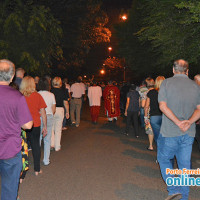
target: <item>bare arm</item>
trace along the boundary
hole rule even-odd
[[[53,104],[52,106],[52,110],[53,116],[55,114],[56,110],[56,104]]]
[[[68,101],[63,101],[66,111],[66,118],[69,119],[69,105]]]
[[[146,124],[149,123],[148,116],[148,112],[150,105],[150,98],[147,97],[146,102],[145,100],[144,113],[145,122]]]
[[[33,124],[33,121],[30,121],[28,122],[21,127],[24,129],[31,129]]]
[[[189,120],[191,124],[195,122],[199,119],[200,119],[200,105],[198,105],[192,116],[191,116]]]
[[[43,125],[42,134],[43,132],[43,136],[44,138],[47,134],[47,118],[45,108],[41,108],[40,110],[41,118],[42,116]]]
[[[162,101],[159,103],[159,107],[160,109],[163,113],[164,114],[172,121],[178,126],[180,127],[181,123],[181,122],[175,115],[169,107],[168,107],[166,102]]]
[[[125,111],[124,115],[127,116],[127,112],[130,102],[130,98],[128,96],[127,99]]]

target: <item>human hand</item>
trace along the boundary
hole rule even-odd
[[[185,132],[190,128],[191,124],[189,120],[185,120],[181,121],[178,125],[178,126],[182,132]]]
[[[45,127],[43,127],[42,132],[44,138],[47,134],[47,128]]]
[[[66,113],[66,119],[69,119],[69,113]]]
[[[125,111],[124,115],[127,116],[127,111]]]

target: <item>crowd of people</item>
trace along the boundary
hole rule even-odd
[[[150,77],[146,78],[140,85],[124,83],[119,85],[114,81],[108,81],[108,84],[100,83],[94,80],[90,82],[84,83],[80,75],[74,83],[69,84],[67,78],[55,77],[52,80],[49,76],[39,77],[24,76],[26,72],[21,68],[17,68],[15,74],[15,66],[10,60],[0,60],[0,94],[1,92],[0,113],[1,118],[0,125],[0,170],[2,186],[1,195],[1,200],[16,200],[18,198],[18,184],[22,182],[29,168],[28,163],[28,148],[32,150],[34,165],[34,172],[36,176],[42,173],[40,165],[41,153],[41,143],[44,142],[44,149],[43,164],[47,167],[50,163],[50,150],[61,151],[61,145],[62,131],[67,129],[69,125],[78,128],[81,124],[82,105],[88,97],[92,124],[97,125],[101,106],[103,101],[104,109],[109,123],[115,124],[121,114],[126,120],[126,127],[122,134],[126,136],[133,135],[138,139],[140,134],[142,128],[148,136],[149,144],[147,148],[148,152],[157,149],[157,161],[160,166],[162,177],[166,181],[168,177],[174,177],[165,172],[166,168],[173,169],[174,165],[174,158],[176,158],[179,169],[187,168],[191,169],[191,160],[192,146],[195,136],[200,150],[200,75],[194,76],[194,81],[188,78],[189,64],[184,60],[178,60],[174,62],[173,69],[174,76],[166,79],[162,76],[158,76],[155,80]],[[189,187],[180,187],[168,186],[169,197],[166,199],[172,199],[179,196],[184,200],[188,199],[189,193]],[[131,125],[133,125],[133,132],[130,132]],[[8,168],[8,163],[13,168]]]

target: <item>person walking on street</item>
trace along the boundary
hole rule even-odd
[[[192,146],[194,141],[195,133],[195,123],[200,117],[200,91],[199,87],[195,82],[188,78],[188,74],[189,66],[187,61],[181,59],[174,62],[173,66],[173,70],[174,76],[163,81],[159,91],[158,100],[160,109],[163,113],[162,118],[162,123],[159,138],[158,136],[157,144],[158,148],[157,153],[157,159],[159,163],[161,171],[162,176],[167,185],[168,195],[167,200],[176,198],[174,197],[179,197],[183,200],[187,200],[189,196],[189,186],[182,186],[178,187],[173,185],[167,184],[169,177],[172,181],[175,176],[168,173],[166,173],[166,169],[173,169],[171,160],[176,156],[178,167],[180,170],[187,169],[191,169],[191,160]]]
[[[88,88],[88,95],[90,108],[90,112],[92,120],[92,123],[96,124],[97,122],[100,110],[101,103],[102,91],[101,87],[99,86],[97,86],[97,82],[95,81],[93,81],[93,85]]]
[[[21,141],[22,143],[21,134],[21,127],[24,129],[31,129],[33,123],[31,115],[24,96],[18,91],[9,86],[9,83],[12,82],[15,72],[15,65],[11,61],[7,60],[0,60],[0,113],[0,164],[1,186],[1,200],[17,200],[18,187],[19,183],[20,175],[22,168]]]
[[[110,80],[105,88],[103,92],[104,105],[105,109],[105,114],[106,114],[108,118],[108,122],[114,122],[114,124],[117,120],[117,117],[120,116],[120,91],[117,87],[113,85],[113,81]]]
[[[133,124],[135,136],[137,139],[139,136],[139,123],[138,119],[139,113],[139,93],[140,92],[136,91],[136,87],[133,83],[130,88],[130,90],[127,95],[127,98],[125,112],[125,116],[127,116],[126,129],[124,134],[128,136],[129,134],[128,132],[131,124]]]
[[[83,86],[82,82],[82,78],[80,77],[79,76],[76,82],[77,83],[72,84],[71,87],[71,94],[72,98],[70,102],[70,116],[72,124],[72,125],[76,125],[74,126],[79,127],[80,123],[80,119],[82,103],[82,96],[84,96],[84,100],[86,100],[85,93],[85,88]],[[76,114],[76,119],[75,116],[75,112]]]

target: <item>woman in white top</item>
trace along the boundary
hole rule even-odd
[[[92,121],[93,124],[96,124],[99,116],[100,108],[101,104],[102,90],[100,86],[97,86],[97,85],[96,81],[93,81],[93,85],[88,88],[88,96],[89,100],[90,110]]]
[[[42,137],[42,133],[40,139],[40,144],[42,139],[43,138],[44,144],[44,157],[43,162],[45,166],[49,165],[50,163],[49,157],[50,157],[51,138],[52,133],[53,117],[54,113],[55,115],[56,108],[56,104],[55,97],[53,93],[49,92],[50,90],[50,86],[48,80],[43,78],[44,79],[40,79],[38,85],[39,94],[42,96],[47,106],[47,108],[45,108],[47,117],[47,133],[46,137]],[[42,131],[42,128],[41,129]]]

